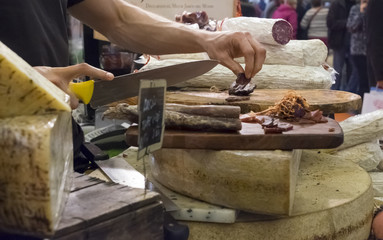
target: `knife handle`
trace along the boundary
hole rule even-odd
[[[187,225],[179,224],[168,212],[164,212],[164,240],[187,240],[189,236],[189,228]]]
[[[93,143],[87,142],[85,142],[81,145],[80,150],[89,161],[92,161],[105,160],[109,159],[109,155],[98,147],[98,146]]]
[[[69,83],[69,87],[70,91],[74,93],[77,98],[81,100],[84,104],[88,104],[90,101],[92,97],[94,89],[94,80],[87,80],[89,81],[80,82],[76,83],[72,82]]]

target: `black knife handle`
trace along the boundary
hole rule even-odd
[[[98,146],[94,144],[89,142],[86,142],[82,144],[80,149],[81,151],[88,160],[91,161],[105,160],[109,159],[109,155],[98,147]]]
[[[189,229],[187,225],[180,224],[167,212],[165,212],[164,217],[164,240],[187,240],[189,236]]]

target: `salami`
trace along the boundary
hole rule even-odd
[[[291,40],[288,44],[284,45],[276,46],[278,45],[263,44],[263,46],[266,50],[266,57],[264,63],[270,65],[282,65],[305,66],[320,66],[327,61],[326,60],[328,54],[328,50],[325,44],[321,40],[315,39],[309,40]],[[243,64],[245,63],[243,56],[242,58],[237,58],[236,61]]]
[[[166,110],[179,112],[193,115],[197,115],[213,117],[235,118],[239,118],[240,114],[240,108],[239,106],[211,105],[201,105],[195,106],[191,105],[171,104],[166,104]]]
[[[252,80],[256,85],[258,89],[328,89],[331,87],[333,80],[331,73],[323,68],[322,66],[307,66],[275,65],[268,65],[264,64],[261,71],[254,76]],[[218,65],[208,72],[202,75],[173,86],[180,88],[210,88],[213,86],[220,90],[226,90],[229,88],[236,76],[227,68],[221,65]],[[189,60],[173,59],[159,61],[155,59],[151,59],[141,70],[146,70],[187,62]]]
[[[234,106],[217,106],[213,105],[209,106],[201,105],[203,106],[187,106],[173,104],[166,108],[165,115],[165,127],[168,129],[193,130],[210,131],[236,131],[241,130],[242,126],[239,117],[240,107]],[[139,117],[137,107],[136,105],[129,105],[125,103],[121,103],[115,107],[111,107],[104,113],[104,117],[112,119],[122,119],[127,120],[133,123],[138,123]]]
[[[271,19],[251,17],[238,17],[234,18],[225,19],[222,23],[222,31],[245,31],[249,32],[252,36],[254,38],[260,42],[263,43],[275,45],[284,45],[288,43],[292,38],[293,34],[293,30],[291,24],[286,21],[282,19]]]

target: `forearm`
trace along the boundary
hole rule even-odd
[[[202,52],[206,51],[200,40],[202,38],[214,38],[214,36],[201,30],[192,30],[182,24],[174,22],[147,11],[143,11],[139,8],[123,1],[117,0],[106,1],[100,0],[87,0],[70,9],[70,12],[77,18],[94,29],[105,35],[110,41],[120,46],[135,52],[151,54],[161,54],[185,52]],[[103,19],[102,21],[97,19]]]

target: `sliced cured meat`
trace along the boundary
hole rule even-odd
[[[229,89],[229,95],[246,96],[250,95],[254,90],[256,87],[257,86],[253,83],[250,83],[251,79],[247,79],[244,73],[239,73],[241,74],[238,74],[236,81],[232,83]]]
[[[200,29],[204,29],[210,31],[216,31],[216,28],[211,26],[209,23],[209,18],[206,12],[204,11],[189,12],[185,11],[181,14],[183,15],[176,15],[175,20],[177,22],[183,23],[186,24],[198,24],[198,25]]]

